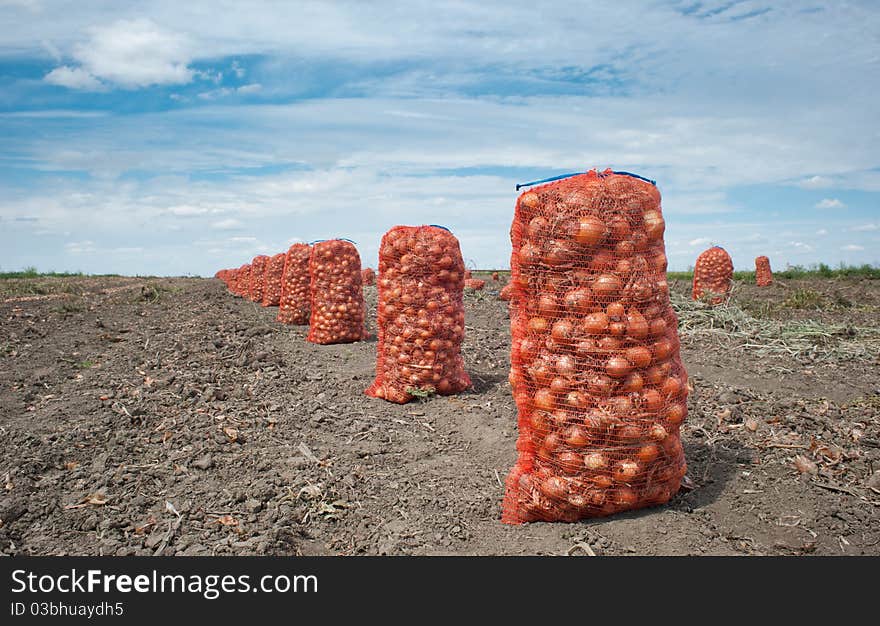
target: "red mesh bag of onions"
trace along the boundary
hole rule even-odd
[[[362,288],[360,259],[356,247],[347,240],[336,239],[319,242],[314,245],[309,263],[310,283],[310,326],[307,341],[320,344],[347,343],[362,340],[367,336],[364,324],[365,310]]]
[[[249,299],[255,302],[262,302],[263,292],[263,283],[265,275],[266,266],[270,257],[263,255],[258,255],[252,259],[249,283],[248,294]]]
[[[692,296],[693,300],[705,299],[713,305],[721,304],[729,296],[733,274],[733,265],[730,256],[723,248],[716,246],[706,250],[698,256],[695,264],[693,280]]]
[[[759,256],[755,258],[756,272],[755,274],[756,282],[757,287],[765,287],[772,284],[772,273],[768,256]]]
[[[436,226],[396,226],[387,232],[382,239],[379,256],[378,309],[378,340],[376,378],[373,384],[365,391],[367,395],[398,403],[410,402],[416,389],[445,395],[457,393],[469,387],[472,382],[465,371],[460,349],[464,334],[463,278],[464,266],[457,238],[445,228]]]
[[[263,295],[261,305],[264,307],[279,306],[282,288],[282,276],[286,257],[285,253],[280,253],[272,256],[266,264],[264,279]]]
[[[510,301],[512,296],[512,283],[508,283],[500,290],[499,297],[501,300]]]
[[[485,286],[486,281],[481,279],[468,278],[464,280],[464,287],[473,290],[483,290]]]
[[[512,524],[536,521],[574,521],[667,502],[678,490],[687,468],[678,430],[686,415],[687,377],[679,356],[676,315],[671,307],[665,273],[667,262],[663,237],[665,225],[660,206],[660,194],[652,182],[630,174],[590,171],[534,188],[519,197],[511,230],[511,320],[512,342],[510,380],[518,410],[518,460],[507,478],[501,521]]]
[[[244,264],[239,269],[233,283],[232,290],[234,294],[239,297],[247,297],[249,293],[250,269],[250,264]]]
[[[366,286],[369,285],[376,285],[376,275],[373,269],[368,267],[362,270],[361,274],[362,278],[362,284]]]
[[[303,325],[309,324],[310,312],[310,283],[309,262],[311,254],[311,246],[304,243],[296,243],[291,246],[286,254],[282,278],[282,290],[277,321],[284,324]]]

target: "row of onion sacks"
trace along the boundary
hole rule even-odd
[[[460,350],[465,330],[463,296],[465,268],[457,238],[447,228],[432,226],[395,226],[382,237],[379,254],[378,305],[377,317],[378,337],[376,379],[366,391],[367,395],[398,403],[406,403],[419,393],[455,394],[469,387],[471,382],[465,370]]]
[[[360,258],[354,243],[341,239],[334,239],[314,243],[309,262],[310,288],[310,326],[307,340],[314,343],[323,344],[348,343],[362,340],[368,336],[365,327],[365,305],[363,293]]]
[[[529,190],[519,197],[511,230],[511,384],[518,411],[518,459],[506,480],[502,522],[513,524],[535,521],[573,521],[667,502],[678,489],[687,469],[678,429],[686,417],[687,376],[679,356],[677,320],[671,306],[665,272],[667,264],[663,237],[665,225],[655,184],[634,176],[593,170]]]

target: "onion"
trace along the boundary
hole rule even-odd
[[[600,297],[610,297],[619,292],[622,287],[620,280],[615,276],[611,274],[603,274],[597,277],[592,286],[592,289],[595,294]]]
[[[528,237],[533,240],[536,241],[540,240],[549,230],[549,222],[542,216],[537,216],[530,221],[526,232]]]
[[[624,319],[625,315],[625,308],[623,304],[619,302],[611,302],[606,308],[606,313],[609,319],[615,321],[620,321]]]
[[[630,459],[626,459],[618,462],[615,465],[612,472],[612,477],[614,481],[624,483],[631,483],[641,471],[641,467],[639,463]]]
[[[648,336],[649,330],[649,325],[646,319],[638,310],[633,308],[629,310],[626,317],[627,323],[626,331],[628,336],[632,339],[642,339]]]
[[[573,325],[569,320],[563,319],[564,320],[559,320],[554,323],[551,330],[551,336],[557,341],[564,342],[570,339],[574,329]]]
[[[643,220],[645,227],[645,233],[650,241],[657,241],[661,239],[665,230],[665,222],[659,211],[649,210],[643,214]]]
[[[668,432],[662,425],[658,423],[653,423],[648,429],[647,433],[650,439],[654,441],[664,441],[668,436]]]
[[[623,322],[611,322],[609,325],[609,331],[612,336],[618,337],[622,337],[626,332],[626,324]]]
[[[629,238],[631,231],[629,223],[624,219],[616,219],[610,223],[611,235],[617,241],[625,240]]]
[[[584,447],[589,444],[590,440],[587,431],[578,426],[571,426],[564,432],[564,442],[571,447],[578,448]]]
[[[553,267],[564,264],[570,260],[571,252],[562,240],[552,240],[542,258],[544,264]]]
[[[664,338],[659,340],[653,344],[652,350],[655,361],[659,362],[664,361],[670,357],[673,351],[672,346],[669,340]]]
[[[538,264],[541,260],[541,252],[537,247],[529,243],[526,243],[520,247],[518,255],[520,263],[526,266],[533,266]]]
[[[655,337],[663,335],[667,332],[667,324],[665,318],[659,317],[654,319],[650,321],[649,329],[650,335]]]
[[[633,372],[626,377],[620,387],[621,391],[629,393],[640,392],[644,386],[644,378],[637,372]]]
[[[652,357],[651,351],[647,348],[643,346],[632,346],[634,347],[627,348],[624,354],[627,360],[637,367],[641,368],[646,367],[650,364]]]
[[[539,207],[541,203],[539,198],[537,194],[531,191],[523,194],[519,199],[519,206],[531,211],[535,210]]]
[[[649,464],[656,460],[660,454],[660,449],[656,443],[651,442],[645,444],[638,449],[637,456],[638,461],[644,464]]]
[[[632,365],[623,356],[613,356],[606,361],[605,372],[612,378],[624,378],[632,369]]]
[[[671,376],[664,380],[661,386],[661,393],[668,398],[677,398],[682,389],[682,383],[677,377]]]
[[[606,456],[600,452],[592,452],[584,455],[584,465],[588,470],[599,471],[606,469],[608,466],[608,461]]]
[[[658,411],[663,404],[663,400],[659,392],[653,389],[647,389],[642,394],[642,402],[646,410],[652,412]]]
[[[555,406],[555,399],[553,394],[549,388],[542,388],[537,390],[534,397],[534,404],[537,409],[551,411]]]
[[[585,313],[589,310],[592,303],[592,292],[589,288],[581,287],[583,288],[574,289],[568,292],[564,298],[564,304],[567,310],[571,313]]]
[[[609,321],[607,314],[600,312],[595,312],[586,316],[583,322],[584,331],[588,334],[593,335],[599,335],[603,333],[607,330]]]
[[[574,239],[578,244],[591,246],[599,243],[605,238],[607,231],[605,224],[599,218],[591,216],[584,216],[579,219],[577,229],[574,235]]]
[[[545,293],[540,296],[538,300],[537,309],[538,314],[543,316],[550,317],[554,316],[557,311],[557,303],[555,298],[551,295]]]
[[[599,249],[593,256],[589,263],[589,267],[591,270],[598,271],[607,270],[613,267],[615,263],[614,255],[610,250],[604,249]]]
[[[566,486],[564,481],[559,476],[551,476],[540,483],[539,488],[544,495],[550,498],[558,500],[564,499],[566,492]]]
[[[529,330],[533,333],[537,334],[546,332],[548,326],[548,322],[546,318],[540,317],[533,317],[529,319],[528,326]]]
[[[556,360],[555,367],[557,372],[562,376],[570,377],[574,375],[576,371],[576,361],[571,355],[561,355]]]
[[[614,493],[611,499],[614,504],[623,508],[627,508],[635,506],[638,501],[638,497],[636,493],[633,489],[626,487],[619,487]]]
[[[668,406],[664,414],[664,417],[667,423],[673,426],[678,426],[684,421],[687,411],[685,405],[679,403]]]
[[[558,464],[564,473],[574,474],[579,472],[583,466],[583,457],[575,452],[568,451],[560,453],[558,457]]]
[[[603,397],[610,395],[614,384],[610,377],[597,373],[587,379],[588,389],[594,395]]]
[[[566,395],[565,402],[566,405],[574,409],[585,409],[589,404],[589,400],[582,392],[574,390],[576,391],[571,391]]]

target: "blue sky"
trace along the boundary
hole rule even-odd
[[[375,266],[380,236],[394,224],[444,223],[459,236],[466,259],[475,267],[507,267],[510,248],[508,236],[518,182],[597,167],[633,171],[657,181],[663,197],[671,269],[686,269],[708,245],[724,245],[740,269],[751,269],[755,255],[768,254],[774,267],[816,263],[880,263],[880,4],[866,2],[646,2],[584,3],[478,2],[76,2],[41,0],[0,1],[0,268],[171,275],[206,275],[301,241],[343,236],[357,241],[365,265]]]

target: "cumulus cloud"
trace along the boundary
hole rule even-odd
[[[712,239],[705,237],[701,237],[690,240],[687,244],[692,247],[703,245],[707,245],[711,243]]]
[[[104,89],[105,85],[92,74],[80,67],[72,67],[64,65],[56,68],[49,72],[43,79],[48,83],[73,89],[77,89],[89,91],[98,91]]]
[[[193,79],[194,71],[188,66],[193,57],[187,38],[182,35],[162,28],[150,19],[142,18],[130,20],[119,20],[110,24],[90,28],[88,41],[74,45],[72,55],[78,66],[61,66],[52,70],[43,80],[75,89],[95,90],[107,83],[130,89],[154,85],[185,84]]]
[[[814,208],[821,209],[834,209],[843,208],[846,206],[843,202],[838,199],[834,198],[825,198],[816,204]]]
[[[855,244],[850,244],[846,245],[844,245],[841,249],[845,251],[861,251],[865,249],[863,246]]]
[[[876,223],[866,223],[868,224],[859,225],[851,228],[852,231],[861,232],[870,232],[880,230],[880,224]]]
[[[823,228],[816,231],[816,235],[823,236],[828,234],[828,230]]]

